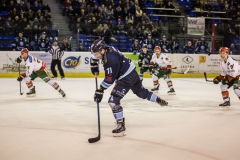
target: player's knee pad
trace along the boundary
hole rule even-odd
[[[121,97],[120,99],[120,97],[111,95],[108,101],[109,106],[112,108],[115,106],[120,104]]]
[[[224,84],[226,85],[222,84],[221,83],[220,88],[222,92],[227,91],[228,87],[228,85]]]
[[[115,118],[116,119],[122,119],[123,117],[123,110],[122,106],[119,105],[121,104],[117,105],[116,105],[112,107],[112,111]]]
[[[111,95],[114,95],[112,96],[123,98],[125,96],[126,92],[126,91],[124,88],[122,91],[116,90],[118,89],[113,89],[111,93]]]

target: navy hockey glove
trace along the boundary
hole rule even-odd
[[[20,55],[16,60],[17,63],[21,63],[22,59],[22,57]]]
[[[105,91],[101,89],[97,89],[95,92],[94,99],[95,102],[100,103],[102,100],[104,92]]]
[[[142,61],[138,61],[138,66],[141,67],[142,67]]]
[[[23,73],[17,78],[17,81],[22,81],[25,76],[26,78],[26,74],[24,73]]]
[[[90,62],[91,67],[91,71],[94,76],[96,72],[97,75],[99,75],[99,71],[98,60],[94,59],[93,58],[91,64]]]

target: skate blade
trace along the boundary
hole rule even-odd
[[[121,137],[126,136],[125,132],[122,132],[118,133],[113,133],[113,137]]]
[[[172,93],[168,93],[168,95],[176,95],[176,93],[174,92]]]
[[[25,95],[28,97],[35,97],[36,95],[37,94],[33,94],[29,95]]]
[[[231,109],[230,106],[220,106],[219,109],[222,110],[230,110]]]

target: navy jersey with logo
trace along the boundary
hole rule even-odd
[[[42,39],[44,38],[39,38],[38,41],[38,46],[40,51],[48,51],[48,50],[50,46],[49,39],[48,38]]]
[[[194,53],[194,48],[195,47],[191,46],[186,45],[185,47],[184,45],[183,52],[186,53]]]
[[[149,65],[152,57],[151,51],[150,53],[148,50],[146,54],[142,52],[139,54],[138,61],[144,62],[143,63],[143,65]]]
[[[155,45],[155,40],[151,39],[152,40],[146,39],[143,41],[144,46],[145,45],[147,45],[148,51],[153,52]]]
[[[162,41],[164,40],[160,41],[160,44],[159,44],[161,48],[161,52],[164,53],[170,53],[171,51],[171,49],[169,41]]]
[[[25,37],[19,38],[21,37],[17,37],[12,45],[12,48],[18,51],[19,51],[24,48],[27,48],[28,46],[28,42],[26,38]]]
[[[129,74],[135,69],[135,65],[134,64],[131,60],[127,58],[118,50],[113,47],[110,47],[105,50],[107,50],[103,57],[102,61],[105,72],[105,77],[101,84],[104,88],[108,88],[116,81],[114,80],[119,80],[125,77]]]
[[[196,49],[196,53],[209,53],[209,50],[208,43],[204,41],[199,41],[201,42],[197,42]]]

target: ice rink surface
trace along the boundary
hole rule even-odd
[[[228,160],[240,160],[240,101],[234,93],[232,87],[229,91],[231,99],[231,110],[220,110],[218,105],[223,102],[220,90],[220,85],[215,85],[206,81],[202,78],[197,79],[193,78],[173,78],[173,83],[176,91],[176,95],[167,95],[168,88],[164,81],[160,80],[161,85],[160,89],[157,93],[160,97],[168,101],[174,107],[161,107],[157,104],[139,98],[130,91],[121,102],[124,109],[124,115],[126,119],[126,137],[113,137],[111,132],[115,127],[112,111],[107,103],[112,87],[105,91],[103,100],[100,104],[101,124],[101,140],[93,144],[88,144],[88,138],[97,137],[97,109],[96,104],[93,99],[95,88],[95,82],[94,78],[68,78],[65,80],[56,80],[68,96],[63,99],[60,94],[50,86],[39,79],[33,81],[36,88],[36,97],[26,97],[25,94],[28,90],[23,81],[22,84],[24,94],[20,97],[19,90],[19,83],[14,79],[5,79],[1,78],[0,84],[0,160],[108,160],[112,159],[117,160]],[[148,89],[152,88],[152,79],[144,79],[143,84]],[[103,79],[98,79],[99,84]]]

